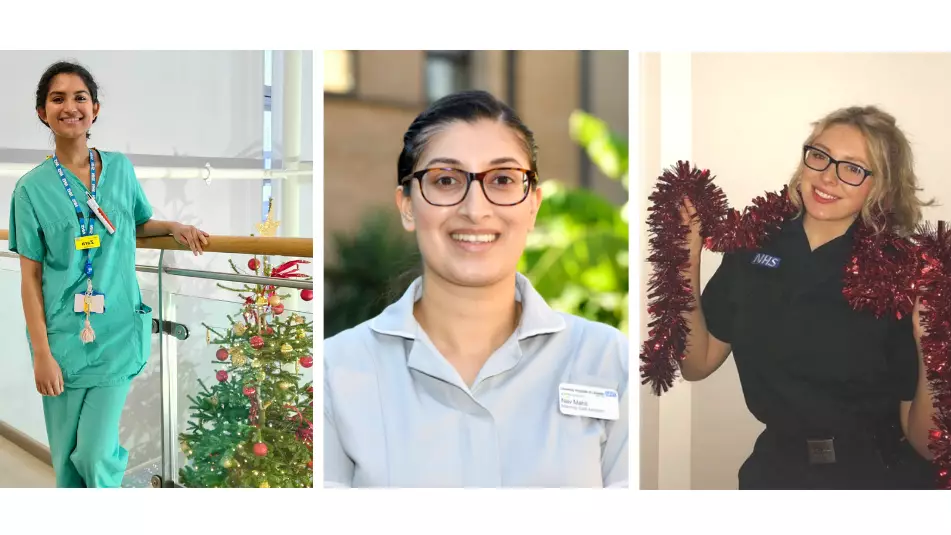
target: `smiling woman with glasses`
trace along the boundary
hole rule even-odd
[[[527,279],[515,270],[542,202],[534,134],[509,107],[484,91],[457,93],[437,101],[415,119],[404,136],[397,167],[395,199],[404,229],[415,233],[424,270],[399,300],[371,320],[324,341],[324,486],[343,487],[622,487],[628,486],[628,340],[618,329],[552,310]]]
[[[919,304],[912,315],[899,318],[854,310],[843,294],[843,278],[850,264],[857,229],[908,236],[922,218],[921,207],[931,204],[919,199],[911,146],[892,116],[874,107],[851,107],[835,111],[814,124],[789,185],[790,200],[799,213],[785,222],[781,231],[757,250],[728,253],[700,295],[699,291],[701,238],[693,203],[686,199],[680,215],[688,227],[689,278],[698,306],[685,316],[689,333],[681,369],[684,379],[697,382],[713,374],[733,354],[747,407],[765,427],[738,473],[739,489],[928,489],[937,484],[927,445],[934,408],[920,350]]]

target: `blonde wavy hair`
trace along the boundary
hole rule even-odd
[[[828,128],[835,125],[848,125],[856,128],[863,134],[870,159],[872,187],[860,214],[866,224],[871,225],[878,232],[885,230],[877,222],[881,215],[890,213],[893,226],[891,230],[903,236],[913,233],[922,218],[922,207],[934,205],[934,200],[924,201],[918,198],[918,180],[914,170],[912,149],[904,133],[899,129],[893,116],[874,106],[855,106],[836,110],[813,124],[813,131],[804,144],[810,145]],[[800,195],[797,193],[805,167],[802,158],[789,184],[791,201],[799,210],[797,217],[803,215],[804,209]]]

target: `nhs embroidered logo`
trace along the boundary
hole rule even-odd
[[[780,258],[775,257],[765,254],[757,253],[754,257],[751,263],[754,265],[758,265],[770,268],[778,268],[780,264]]]

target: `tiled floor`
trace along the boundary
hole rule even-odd
[[[48,465],[25,452],[4,438],[0,437],[0,487],[7,488],[50,488],[55,487],[55,477],[52,468]]]

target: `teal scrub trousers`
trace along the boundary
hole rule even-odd
[[[60,488],[119,488],[128,463],[128,452],[119,443],[119,423],[131,382],[126,382],[115,386],[84,388],[66,388],[58,397],[43,396],[43,405],[53,467],[56,475],[56,486]]]

